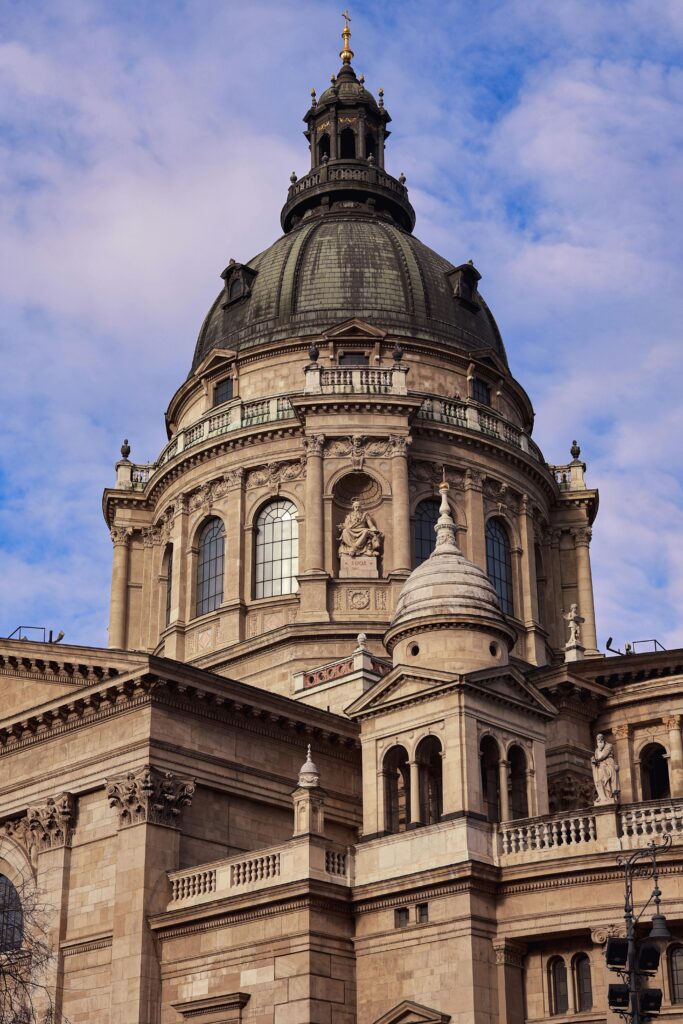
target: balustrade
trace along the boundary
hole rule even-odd
[[[597,839],[595,814],[583,812],[565,816],[545,819],[526,819],[521,821],[505,823],[499,827],[500,851],[504,856],[539,850],[548,850],[590,843]]]
[[[683,800],[673,800],[669,799],[665,801],[651,802],[624,807],[620,812],[620,818],[622,834],[626,837],[635,837],[642,836],[651,837],[668,833],[683,833]]]

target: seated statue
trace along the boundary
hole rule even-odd
[[[376,556],[381,548],[382,534],[368,514],[361,511],[359,501],[354,499],[351,512],[349,512],[344,521],[338,528],[340,534],[339,555],[347,555],[352,557],[365,556]]]

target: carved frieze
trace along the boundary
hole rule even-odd
[[[266,486],[277,493],[282,483],[299,479],[305,476],[305,458],[299,460],[279,463],[272,462],[266,465],[250,469],[247,474],[246,486],[249,488]]]
[[[170,772],[161,770],[149,765],[105,780],[106,794],[111,807],[117,810],[119,828],[127,827],[142,822],[178,827],[183,808],[190,804],[195,790],[194,779],[179,777]]]
[[[432,484],[436,490],[443,479],[445,470],[445,477],[450,489],[464,490],[466,474],[462,470],[423,460],[410,460],[409,467],[409,478],[415,481]]]

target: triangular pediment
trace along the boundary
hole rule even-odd
[[[351,318],[335,326],[324,332],[324,338],[331,340],[353,339],[356,340],[360,339],[374,341],[381,340],[386,336],[386,332],[358,318]]]
[[[458,686],[461,678],[456,674],[442,671],[413,668],[399,665],[346,708],[345,713],[351,717],[362,717],[367,714],[375,714],[384,710],[388,711],[405,703],[434,698],[445,690]]]
[[[448,1024],[451,1020],[451,1015],[430,1008],[411,1000],[405,1000],[376,1020],[373,1024]]]
[[[203,377],[233,361],[236,357],[236,352],[228,349],[213,348],[205,357],[194,372],[193,377]]]
[[[557,709],[513,664],[498,668],[470,673],[465,677],[465,685],[476,688],[477,692],[488,696],[494,701],[517,705],[546,718],[556,717]]]

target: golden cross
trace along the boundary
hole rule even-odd
[[[348,28],[351,18],[348,12],[348,10],[342,12],[342,16],[345,20],[346,24],[347,29]]]

